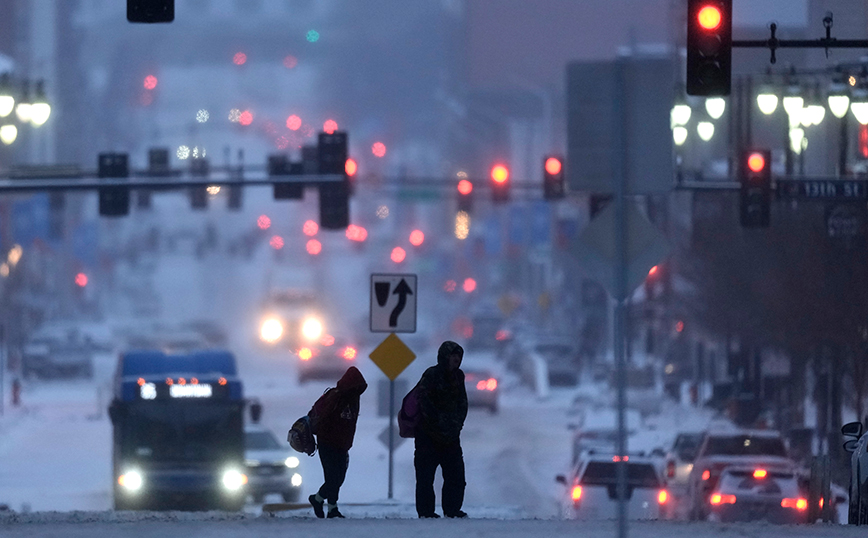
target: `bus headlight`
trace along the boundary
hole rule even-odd
[[[304,338],[308,340],[317,340],[323,335],[323,327],[321,322],[315,318],[311,317],[304,320],[301,331]]]
[[[295,472],[291,478],[291,482],[292,486],[296,487],[300,487],[302,483],[302,476]]]
[[[268,318],[262,322],[260,329],[260,339],[264,342],[271,344],[278,342],[282,337],[284,330],[281,321],[275,318]]]
[[[300,462],[298,458],[294,456],[289,456],[291,457],[286,458],[285,463],[286,466],[290,468],[295,468],[299,466]]]
[[[222,481],[225,488],[231,491],[237,491],[248,482],[248,478],[246,475],[235,470],[228,470],[223,475]]]
[[[140,490],[143,484],[143,477],[138,471],[130,471],[123,474],[118,477],[118,484],[127,490],[133,492]]]

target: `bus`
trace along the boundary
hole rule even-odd
[[[196,351],[180,354],[169,354],[156,350],[122,352],[119,358],[114,383],[114,392],[109,412],[113,427],[113,497],[115,510],[156,509],[204,510],[219,509],[233,511],[241,510],[245,504],[247,477],[245,473],[243,416],[244,404],[242,383],[238,377],[234,354],[221,350]]]

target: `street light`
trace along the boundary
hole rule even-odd
[[[710,141],[714,134],[714,124],[706,121],[698,122],[697,128],[697,132],[699,136],[702,140],[706,142]]]
[[[32,113],[31,110],[31,103],[29,102],[28,85],[25,81],[22,97],[15,107],[15,111],[18,119],[23,124],[31,122]]]
[[[757,104],[761,112],[765,115],[771,115],[777,109],[779,98],[770,86],[767,86],[762,88],[760,92],[757,96]]]
[[[48,120],[51,110],[50,104],[49,106],[44,90],[44,85],[43,81],[38,81],[36,87],[36,96],[32,105],[31,106],[31,122],[36,128],[42,125]]]
[[[671,125],[674,129],[677,126],[682,126],[687,124],[691,116],[692,110],[688,104],[684,103],[679,103],[674,105],[671,111]]]
[[[0,74],[0,118],[5,118],[12,112],[15,102],[12,92],[9,75],[8,73]]]
[[[0,126],[0,141],[5,145],[10,145],[17,139],[18,130],[16,126],[11,124]]]
[[[842,83],[833,83],[829,89],[827,98],[829,107],[830,110],[835,117],[841,119],[845,117],[849,109],[850,103],[850,98],[848,94],[846,85]]]
[[[706,99],[705,104],[706,110],[711,118],[715,120],[719,119],[723,115],[726,106],[726,102],[724,98],[720,97],[711,97]]]
[[[681,146],[685,143],[688,136],[688,132],[687,128],[682,125],[678,125],[673,128],[673,140],[676,146]]]
[[[868,92],[864,89],[861,88],[854,91],[852,101],[850,105],[850,109],[858,122],[863,125],[868,125]]]

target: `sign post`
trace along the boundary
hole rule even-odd
[[[390,332],[385,340],[370,353],[369,357],[389,379],[389,410],[388,443],[389,452],[388,475],[388,499],[393,499],[393,454],[396,447],[394,430],[395,404],[395,379],[417,357],[398,337],[395,333],[402,332],[414,333],[416,329],[417,276],[410,274],[371,274],[370,332]]]

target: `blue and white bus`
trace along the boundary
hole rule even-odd
[[[241,510],[245,503],[247,478],[245,474],[243,417],[244,405],[242,384],[237,375],[236,363],[232,352],[218,350],[200,351],[183,354],[165,354],[160,350],[124,352],[119,358],[114,385],[114,397],[109,409],[113,427],[113,458],[114,504],[116,510],[143,509]]]

